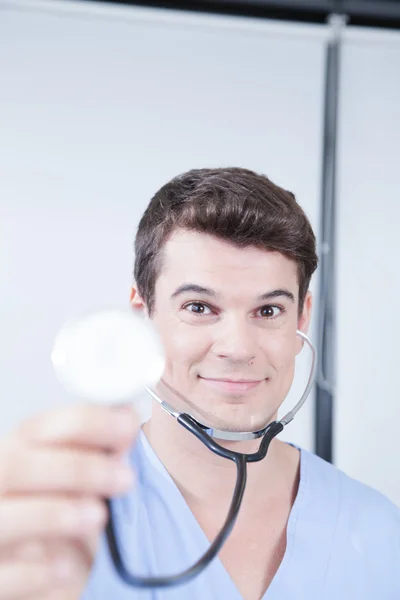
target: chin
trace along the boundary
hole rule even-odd
[[[202,417],[199,418],[206,424],[219,429],[234,431],[252,432],[262,429],[276,417],[276,411],[266,411],[265,402],[257,408],[249,402],[226,403],[222,398],[218,400],[209,411],[202,411]]]
[[[166,401],[171,403],[176,410],[189,413],[196,419],[207,426],[230,431],[257,431],[263,428],[276,417],[277,407],[269,407],[266,399],[267,391],[257,386],[257,393],[249,391],[240,394],[229,391],[217,389],[213,386],[205,387],[203,382],[198,386],[189,386],[185,389],[178,391],[178,387],[173,387],[163,379],[160,383],[159,391]]]

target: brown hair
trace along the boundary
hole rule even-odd
[[[272,251],[277,251],[297,262],[299,289],[299,316],[301,312],[311,277],[318,264],[315,236],[307,217],[292,193],[272,183],[266,176],[241,168],[193,169],[174,178],[160,189],[151,200],[139,223],[134,247],[135,251],[134,276],[139,294],[145,302],[151,315],[154,308],[155,283],[162,269],[162,249],[173,232],[178,229],[185,229],[212,235],[240,247],[252,246]]]

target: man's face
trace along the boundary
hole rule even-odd
[[[156,283],[153,322],[163,342],[167,360],[163,380],[187,400],[186,406],[176,406],[180,411],[184,408],[205,422],[216,427],[237,430],[256,430],[274,418],[279,407],[290,389],[294,375],[295,357],[303,345],[296,334],[297,328],[307,331],[311,308],[311,295],[307,296],[302,317],[298,321],[298,283],[296,263],[277,252],[271,252],[252,247],[243,249],[208,235],[178,229],[165,245],[163,252],[163,269]]]

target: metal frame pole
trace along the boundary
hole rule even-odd
[[[327,19],[332,32],[326,48],[325,86],[323,141],[322,187],[321,192],[322,201],[321,216],[319,304],[317,332],[317,344],[319,359],[316,382],[315,437],[315,453],[331,463],[333,458],[333,429],[335,382],[335,242],[336,216],[336,161],[337,139],[337,123],[339,96],[340,62],[341,38],[347,19],[344,15],[333,14]]]

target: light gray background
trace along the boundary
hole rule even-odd
[[[1,334],[0,349],[2,413],[0,432],[6,432],[26,415],[75,400],[58,385],[51,368],[50,355],[54,336],[65,319],[87,310],[109,306],[127,308],[132,266],[132,245],[136,224],[152,194],[172,176],[192,167],[238,165],[264,172],[279,184],[295,192],[318,234],[319,218],[324,70],[324,50],[329,31],[325,26],[311,26],[155,10],[69,2],[25,2],[0,0],[1,109],[0,114],[0,245]],[[385,348],[369,351],[377,343],[370,330],[379,330],[388,296],[386,288],[370,294],[370,270],[363,268],[363,246],[373,255],[368,230],[375,222],[373,185],[380,189],[385,173],[365,164],[364,149],[371,161],[378,150],[364,141],[377,107],[365,104],[366,115],[359,108],[359,88],[373,83],[370,75],[353,74],[366,59],[350,37],[346,45],[343,87],[352,87],[342,98],[340,169],[339,341],[336,458],[341,467],[365,481],[373,483],[400,502],[400,477],[378,474],[364,445],[376,407],[376,389],[382,389],[382,369],[386,369],[380,414],[393,414],[396,402],[395,372],[387,364],[387,356],[397,349],[388,328]],[[313,396],[283,436],[310,450],[313,445]],[[363,45],[375,58],[376,78],[390,77],[390,69],[382,71],[388,53],[393,55],[393,71],[400,57],[378,37],[370,51],[368,38]],[[294,387],[283,410],[297,399],[307,378],[309,361],[305,351],[299,360]],[[393,425],[393,435],[376,445],[378,465],[392,457],[391,470],[398,459]],[[398,140],[390,126],[370,135],[381,140],[379,158]],[[394,155],[386,168],[392,173],[391,192],[384,197],[395,212]],[[399,81],[390,83],[393,116],[398,103]],[[357,420],[361,401],[365,412],[354,430],[347,425]],[[395,226],[382,210],[382,228]],[[360,307],[367,289],[371,311]],[[393,271],[392,294],[399,290],[397,274]],[[380,264],[372,263],[377,282],[381,276]],[[365,355],[370,362],[374,353],[373,368],[365,369]],[[364,276],[362,289],[357,286],[356,276]],[[396,319],[394,300],[389,313]],[[390,260],[395,261],[395,237]],[[361,371],[365,383],[358,386]],[[389,93],[381,91],[382,102]]]

